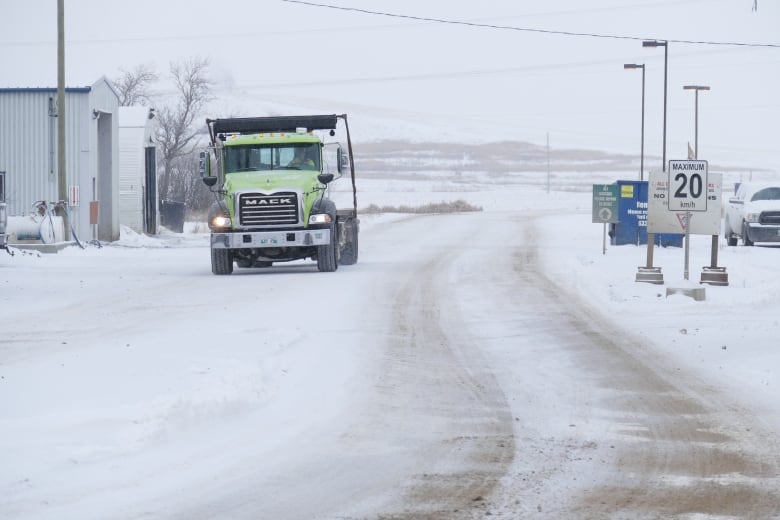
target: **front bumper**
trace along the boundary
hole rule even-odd
[[[237,232],[211,232],[211,247],[218,249],[244,249],[265,248],[300,247],[325,245],[331,242],[330,229],[324,228],[322,229],[311,229],[291,231],[267,231],[261,232],[255,231]]]
[[[780,242],[780,226],[774,225],[764,225],[757,223],[747,223],[749,239],[754,242]]]

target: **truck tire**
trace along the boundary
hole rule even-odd
[[[724,237],[726,240],[728,246],[737,246],[737,237],[731,230],[731,226],[727,217],[724,223]]]
[[[227,275],[233,273],[233,258],[228,249],[221,249],[211,248],[211,257],[212,273],[216,275]]]
[[[750,239],[749,234],[748,227],[747,225],[743,225],[743,232],[742,236],[743,238],[743,242],[745,246],[753,246],[754,242]]]
[[[347,241],[341,253],[340,260],[340,265],[353,265],[357,263],[358,259],[358,235],[359,234],[355,233],[353,239],[349,241]]]
[[[317,246],[317,267],[320,272],[333,272],[337,270],[338,264],[338,251],[336,226],[332,226],[330,232],[331,237],[329,244]]]

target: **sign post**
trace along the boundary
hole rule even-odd
[[[619,186],[616,184],[609,185],[593,185],[592,220],[593,223],[604,223],[603,236],[602,253],[606,254],[607,223],[618,223],[619,203]]]
[[[670,160],[668,172],[669,179],[668,206],[669,211],[684,211],[685,248],[684,275],[685,280],[689,280],[690,225],[692,212],[707,212],[708,196],[706,188],[708,184],[708,166],[707,161],[693,160]]]
[[[686,253],[685,279],[688,280],[688,260],[690,235],[695,234],[716,236],[720,234],[721,220],[722,173],[708,173],[708,162],[701,160],[669,160],[668,173],[651,173],[648,190],[648,233],[684,233]],[[715,283],[706,279],[705,273],[702,273],[702,283]],[[705,270],[719,269],[714,264]]]

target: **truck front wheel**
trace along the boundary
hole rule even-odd
[[[211,248],[211,262],[213,275],[225,275],[233,273],[233,258],[228,249],[219,249]]]
[[[726,240],[728,246],[737,246],[737,236],[732,232],[731,227],[730,221],[726,217],[724,225],[724,237]]]
[[[317,246],[317,262],[318,270],[322,272],[331,272],[336,271],[338,264],[338,260],[337,256],[338,252],[337,234],[336,227],[332,225],[330,232],[331,238],[329,244]]]
[[[745,246],[753,246],[754,244],[752,240],[750,239],[749,234],[749,228],[747,224],[743,225],[743,242]]]

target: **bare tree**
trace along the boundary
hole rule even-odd
[[[158,135],[157,139],[162,157],[163,174],[160,183],[160,200],[168,199],[174,162],[177,158],[190,152],[198,135],[205,132],[205,125],[194,125],[208,101],[212,98],[211,93],[212,83],[208,76],[209,60],[204,58],[191,58],[183,61],[172,63],[170,67],[170,73],[174,84],[176,96],[175,105],[157,108]]]
[[[201,180],[198,169],[199,159],[197,151],[191,151],[178,157],[172,161],[169,194],[171,199],[179,201],[186,201],[187,211],[194,214],[205,213],[214,200],[214,195],[210,190]]]
[[[150,89],[151,85],[159,79],[157,74],[153,66],[141,64],[137,66],[131,71],[120,69],[121,74],[116,78],[110,81],[119,95],[119,106],[146,105],[151,105],[152,94]]]

